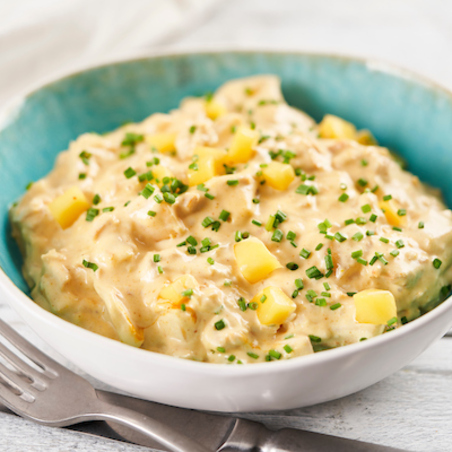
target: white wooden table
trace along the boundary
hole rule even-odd
[[[330,52],[382,58],[414,70],[452,88],[452,62],[449,57],[452,40],[452,3],[444,0],[341,0],[300,1],[296,0],[226,0],[202,20],[160,41],[159,48],[182,49],[209,45],[254,46]],[[332,402],[307,408],[275,413],[247,415],[274,427],[289,426],[402,448],[412,451],[445,452],[452,451],[452,332],[407,366],[381,382],[357,394]],[[0,412],[0,450],[11,452],[94,452],[136,452],[150,449],[88,435],[65,429],[53,429],[39,426],[4,412]],[[28,338],[33,338],[45,351],[51,351],[39,341],[7,306],[0,304],[0,317],[8,321]]]

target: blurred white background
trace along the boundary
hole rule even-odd
[[[220,46],[278,48],[330,52],[384,59],[414,70],[452,88],[452,61],[449,57],[452,40],[452,0],[193,0],[0,0],[0,104],[14,94],[51,77],[88,65],[115,58],[163,49],[185,49]]]

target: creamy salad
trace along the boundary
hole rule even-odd
[[[230,81],[208,96],[184,99],[178,109],[166,114],[157,113],[137,124],[128,124],[108,134],[84,133],[59,155],[51,174],[33,184],[10,212],[14,235],[24,256],[24,274],[34,300],[44,308],[70,322],[97,333],[143,349],[187,359],[214,363],[241,364],[287,359],[372,338],[412,320],[444,298],[451,289],[452,212],[443,205],[438,193],[422,184],[417,177],[404,170],[388,149],[378,146],[371,133],[329,114],[318,124],[303,112],[285,103],[277,76],[258,76]]]

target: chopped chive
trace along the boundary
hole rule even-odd
[[[399,232],[402,232],[402,229],[398,227],[394,226],[392,229]]]
[[[347,189],[347,185],[345,183],[341,183],[340,185],[340,189],[342,190],[346,190]]]
[[[301,278],[297,278],[295,281],[295,284],[296,288],[300,290],[304,288],[304,284],[302,279]]]
[[[130,203],[131,201],[130,200],[128,201],[124,204],[124,207],[127,207]]]
[[[201,224],[205,228],[213,224],[216,221],[211,217],[205,217]]]
[[[214,324],[216,330],[218,330],[218,331],[223,329],[227,326],[226,325],[223,319],[222,319],[218,321]]]
[[[292,293],[291,297],[294,298],[296,298],[299,294],[299,292],[296,288]]]
[[[78,177],[81,181],[82,180],[86,178],[87,174],[85,173],[80,173]]]
[[[397,214],[399,216],[405,216],[406,214],[406,209],[398,209]]]
[[[318,298],[317,300],[316,298],[315,304],[316,306],[320,306],[321,307],[327,306],[327,303],[325,299],[323,298]]]
[[[286,237],[289,241],[293,241],[296,237],[296,233],[292,231],[289,231],[286,236]]]
[[[375,235],[375,232],[370,230],[367,230],[366,233],[367,236],[371,236]]]
[[[311,194],[314,195],[318,194],[318,191],[316,187],[312,185],[301,184],[295,191],[298,194],[307,195]]]
[[[372,214],[369,219],[369,221],[373,222],[375,223],[378,217],[376,216],[378,215]]]
[[[363,213],[367,213],[371,211],[371,207],[370,204],[366,204],[361,207],[361,209]]]
[[[129,167],[124,172],[125,177],[128,179],[136,175],[136,171]]]
[[[299,255],[305,259],[308,259],[310,257],[311,253],[312,252],[310,252],[304,248],[303,248],[299,254]]]
[[[247,308],[246,300],[242,297],[240,297],[237,301],[237,303],[241,311],[245,312]]]
[[[260,356],[252,352],[247,352],[247,355],[254,359],[258,359],[259,357]]]
[[[216,199],[215,198],[215,196],[209,193],[205,193],[205,195],[204,196],[210,200]]]
[[[155,263],[160,262],[161,259],[159,254],[154,254],[153,256],[153,260]]]
[[[368,161],[364,159],[361,160],[361,165],[365,167],[366,166],[368,165]]]
[[[154,196],[154,200],[159,204],[163,202],[163,197],[159,194],[158,194]]]
[[[163,268],[160,266],[157,267],[158,271],[159,274],[163,274]]]
[[[327,254],[324,259],[327,270],[332,270],[334,267],[332,258],[331,254]]]
[[[358,292],[346,292],[347,296],[352,297]]]
[[[380,238],[379,240],[384,243],[389,243],[389,239],[388,239],[384,237],[380,237]]]
[[[365,266],[369,265],[367,264],[369,263],[365,260],[361,258],[359,258],[358,257],[357,262]]]
[[[398,320],[397,317],[394,317],[390,319],[387,323],[388,326],[392,326],[393,324],[397,323]]]
[[[376,184],[371,190],[372,193],[375,193],[379,188],[378,184],[377,186]]]
[[[181,292],[181,295],[185,297],[191,297],[193,294],[193,289],[189,288],[190,289],[187,289]]]
[[[189,130],[190,135],[191,134],[195,134],[194,133],[196,130],[196,126],[194,125],[192,125]]]
[[[441,267],[442,263],[443,262],[439,259],[435,258],[433,261],[433,265],[435,269],[439,269]]]
[[[298,264],[297,264],[294,262],[289,262],[286,266],[289,270],[294,271],[298,269],[299,268]]]
[[[336,310],[342,306],[341,303],[336,303],[330,306],[330,310]]]
[[[351,257],[354,259],[356,259],[360,257],[362,257],[363,253],[363,250],[359,250],[355,251],[351,253]]]
[[[364,179],[361,178],[357,181],[358,183],[361,187],[365,187],[368,183],[368,181]]]
[[[369,264],[371,266],[373,266],[378,259],[377,255],[374,255],[370,261]]]
[[[383,200],[385,201],[388,201],[392,199],[392,195],[388,194],[390,195],[387,195],[383,196]]]
[[[282,356],[280,352],[277,351],[272,349],[273,350],[270,350],[268,354],[273,358],[279,360],[281,357]]]
[[[176,200],[175,196],[173,194],[166,192],[164,192],[163,195],[165,201],[169,204],[174,204]]]
[[[188,247],[187,248],[187,252],[192,255],[193,255],[197,254],[197,250],[196,249],[194,246],[190,246]]]
[[[186,310],[186,306],[183,302],[181,305],[181,310],[185,312]]]
[[[252,221],[252,225],[253,224],[260,227],[262,226],[262,223],[258,221],[253,219]]]
[[[186,242],[188,242],[190,245],[197,246],[198,244],[197,240],[192,236],[188,236],[190,237],[187,237]]]
[[[267,301],[267,297],[264,293],[260,299],[261,304],[262,303],[265,303],[266,299]]]
[[[291,346],[287,344],[282,348],[287,352],[285,353],[291,353],[293,350]]]
[[[326,282],[324,282],[323,285],[325,289],[325,290],[329,291],[331,289],[328,283]]]
[[[317,278],[323,276],[320,270],[315,266],[313,266],[306,270],[306,274],[310,279]]]
[[[321,338],[314,335],[309,335],[309,337],[311,341],[316,343],[320,343],[322,340]]]
[[[230,212],[226,211],[227,210],[222,210],[219,216],[219,219],[223,221],[227,221],[230,215]]]
[[[198,184],[197,187],[198,190],[206,192],[207,190],[208,192],[208,188],[205,187],[204,183],[200,183],[202,184]]]
[[[260,202],[260,200],[256,198],[253,198],[252,201],[254,204],[259,204]]]
[[[207,261],[210,265],[214,265],[215,262],[213,258],[209,257],[208,259],[207,257]]]
[[[421,229],[425,228],[424,227],[424,222],[420,221],[418,224],[418,228]]]
[[[400,239],[396,241],[395,244],[399,249],[404,247],[405,246],[403,240]]]
[[[226,351],[224,347],[217,347],[217,351],[221,353],[225,353],[225,351]]]
[[[99,268],[97,264],[87,261],[84,258],[82,262],[82,263],[84,267],[91,269],[95,272]]]
[[[273,233],[271,239],[272,241],[277,242],[281,242],[282,239],[284,235],[282,231],[278,229],[276,229]]]
[[[340,232],[336,232],[334,236],[337,241],[341,243],[345,241],[346,239],[347,241],[347,237],[343,236]]]
[[[241,232],[240,231],[236,231],[235,236],[235,242],[239,242],[243,240],[243,236]]]
[[[238,185],[239,181],[237,180],[228,180],[227,183],[227,185],[231,186],[235,186]]]
[[[323,297],[331,298],[331,294],[328,292],[321,292],[320,296],[321,295]]]
[[[398,250],[394,250],[389,253],[394,257],[397,257],[398,256],[400,252]]]
[[[325,238],[330,240],[334,240],[335,237],[329,234],[327,234],[326,233]]]
[[[99,209],[91,208],[90,207],[87,211],[86,216],[86,221],[92,222],[94,219],[99,213]]]
[[[349,198],[349,195],[347,193],[343,193],[339,196],[338,201],[342,202],[346,202]]]
[[[101,202],[101,198],[99,194],[96,194],[93,198],[93,202],[92,200],[93,205],[97,205]]]
[[[154,193],[155,189],[156,188],[149,183],[147,183],[145,187],[141,192],[140,194],[147,199]]]
[[[111,207],[106,207],[102,209],[102,212],[110,212],[114,211],[114,207],[110,206]]]
[[[357,219],[356,217],[355,223],[359,225],[363,225],[367,223],[367,220],[363,217],[358,217]]]
[[[357,242],[361,241],[362,240],[364,236],[361,232],[358,232],[352,236],[352,239]]]
[[[348,219],[344,221],[345,225],[349,225],[355,223],[355,220],[353,219]]]
[[[232,362],[236,359],[235,355],[231,355],[228,357],[228,361],[231,362]]]

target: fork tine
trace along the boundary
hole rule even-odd
[[[44,383],[44,378],[43,378],[45,374],[36,370],[24,361],[21,357],[17,355],[4,345],[5,344],[0,343],[0,355],[13,365],[18,370],[28,377],[35,381],[42,383]]]
[[[28,358],[33,362],[44,369],[49,371],[46,376],[55,377],[51,372],[58,373],[58,371],[69,372],[69,370],[65,368],[48,356],[47,356],[20,335],[8,325],[4,321],[0,320],[0,334],[4,337]]]
[[[33,388],[30,384],[21,379],[20,375],[11,370],[2,363],[0,363],[0,378],[4,380],[8,385],[14,388],[19,390],[22,394],[27,393],[33,396],[39,391]],[[15,393],[16,397],[21,396],[16,394]]]

